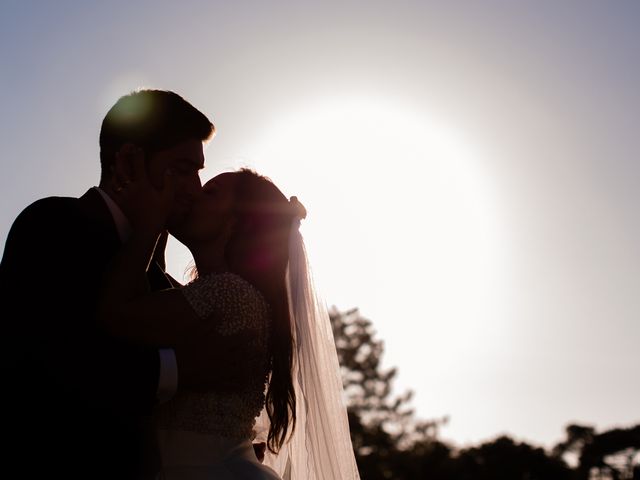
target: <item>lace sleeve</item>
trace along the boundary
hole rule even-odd
[[[243,331],[250,330],[262,331],[265,327],[265,321],[268,317],[268,305],[262,296],[253,286],[237,275],[228,273],[204,276],[190,283],[182,289],[185,298],[200,318],[207,318],[217,323],[217,328],[220,334],[227,336]]]

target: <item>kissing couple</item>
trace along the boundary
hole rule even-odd
[[[163,90],[140,90],[121,97],[105,115],[99,134],[101,181],[79,198],[51,197],[35,201],[21,212],[10,229],[0,267],[2,300],[5,310],[2,368],[3,464],[21,478],[57,477],[70,478],[224,480],[319,479],[359,479],[344,404],[339,364],[328,314],[315,292],[299,227],[307,212],[295,196],[289,199],[268,178],[248,169],[222,173],[201,186],[199,172],[204,166],[203,146],[214,136],[215,128],[207,117],[178,94]],[[169,232],[192,253],[197,274],[184,286],[164,272],[164,250]]]

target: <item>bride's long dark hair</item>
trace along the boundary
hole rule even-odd
[[[270,422],[267,445],[271,452],[277,453],[284,443],[288,433],[294,432],[296,419],[296,399],[292,377],[294,343],[286,280],[289,251],[288,241],[291,226],[296,210],[278,188],[267,178],[249,169],[243,169],[233,173],[235,175],[233,209],[234,227],[225,249],[225,259],[229,270],[243,277],[260,291],[271,308],[272,323],[269,353],[271,370],[266,399],[266,409]]]

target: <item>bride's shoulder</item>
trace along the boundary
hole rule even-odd
[[[204,318],[213,315],[225,317],[252,319],[259,319],[267,316],[269,308],[267,303],[259,291],[250,283],[239,275],[229,272],[207,274],[199,277],[183,287],[183,293],[198,315]]]
[[[198,277],[186,284],[183,288],[189,290],[193,290],[202,289],[209,290],[210,295],[217,297],[221,297],[227,294],[250,293],[257,295],[261,295],[259,291],[250,283],[241,276],[231,272],[222,272],[218,273],[212,273]]]

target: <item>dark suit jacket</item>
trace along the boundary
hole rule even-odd
[[[56,478],[142,478],[157,468],[158,462],[149,415],[155,402],[159,376],[159,355],[156,349],[140,347],[109,336],[95,323],[95,312],[103,271],[120,243],[115,225],[106,205],[98,192],[92,189],[78,199],[55,197],[40,200],[27,207],[16,219],[8,235],[0,268],[3,340],[0,346],[2,375],[0,435],[4,437],[0,455],[3,468],[13,464],[18,471],[16,478],[34,478],[42,474]],[[158,266],[151,274],[155,289],[171,287]]]

